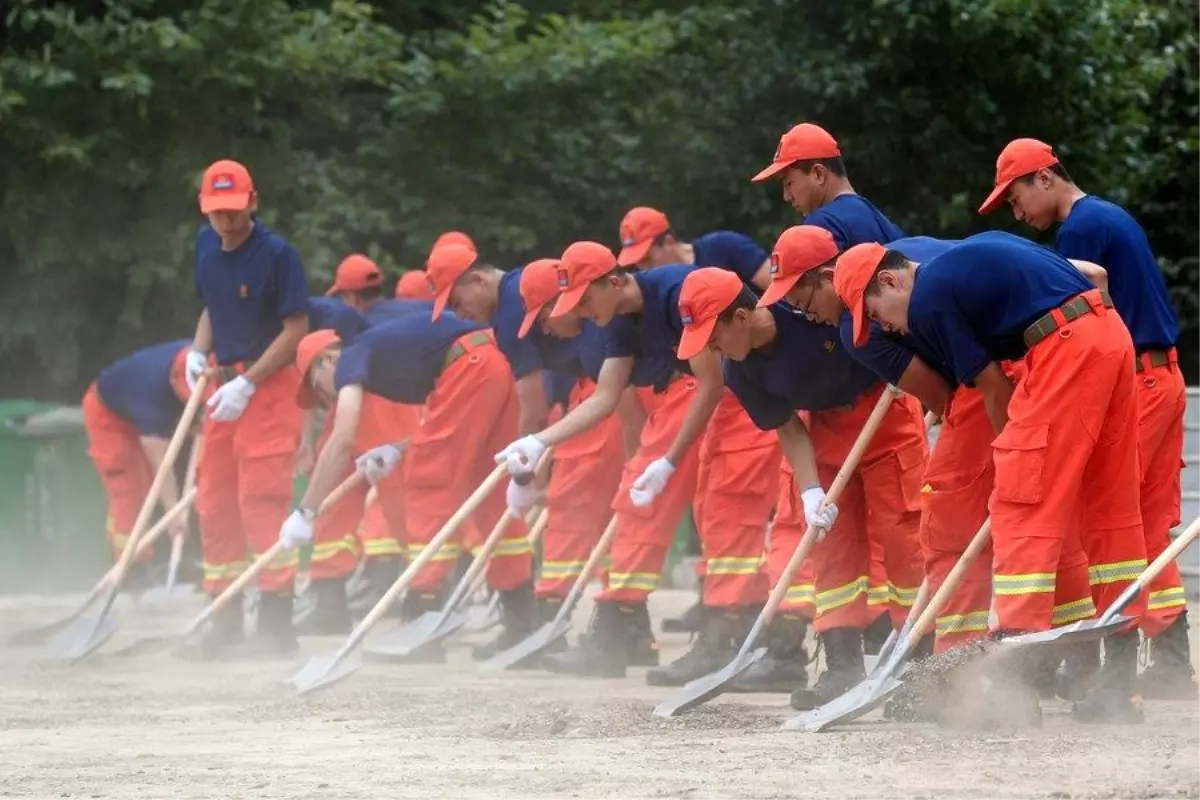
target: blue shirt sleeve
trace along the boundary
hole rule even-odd
[[[1108,234],[1104,226],[1091,224],[1091,220],[1086,215],[1076,222],[1069,218],[1059,229],[1056,236],[1056,249],[1063,258],[1091,261],[1105,267],[1104,261],[1108,243]]]
[[[786,399],[767,393],[749,372],[747,366],[726,359],[724,366],[725,383],[737,398],[755,425],[761,430],[768,431],[777,429],[795,415],[795,411]]]
[[[970,387],[979,373],[993,360],[987,350],[974,334],[956,307],[942,307],[927,312],[921,326],[939,345],[939,350],[945,354],[950,368],[959,382]]]
[[[823,208],[814,211],[804,218],[804,224],[823,228],[831,233],[840,252],[848,248],[848,237],[837,219]]]
[[[309,291],[301,260],[297,251],[289,244],[285,243],[279,255],[278,270],[278,303],[276,311],[280,319],[308,312],[309,302]]]
[[[370,348],[360,345],[351,345],[343,348],[335,372],[334,382],[335,390],[339,391],[346,386],[365,384],[370,374]]]
[[[730,231],[716,231],[700,237],[692,243],[696,250],[696,267],[717,266],[736,272],[746,284],[751,284],[756,274],[770,256],[752,239],[746,235]]]
[[[853,320],[846,314],[839,325],[839,334],[842,347],[858,362],[889,383],[896,385],[911,362],[914,354],[911,350],[889,336],[876,323],[871,323],[871,333],[867,344],[860,349],[853,345]]]
[[[603,327],[605,334],[605,358],[614,358],[635,357],[639,355],[641,350],[639,338],[639,326],[626,316],[618,315],[612,319],[608,325]]]

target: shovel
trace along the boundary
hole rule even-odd
[[[95,651],[116,632],[118,625],[110,613],[138,546],[149,525],[151,516],[158,502],[162,486],[173,468],[202,400],[208,377],[205,373],[198,380],[185,407],[134,524],[128,540],[115,567],[98,614],[92,618],[81,618],[64,629],[51,640],[49,647],[51,655],[76,661]]]
[[[675,695],[657,706],[653,713],[660,717],[671,717],[700,705],[722,694],[729,685],[764,656],[768,648],[755,646],[782,602],[795,575],[815,544],[822,529],[814,525],[808,527],[776,583],[764,607],[734,658],[722,669],[696,679],[682,687]],[[903,393],[889,386],[882,394],[838,472],[827,493],[827,502],[834,503],[857,468],[859,462],[894,399]]]
[[[903,640],[911,630],[915,621],[923,611],[929,599],[929,582],[927,576],[921,584],[913,604],[909,610],[901,629],[897,632],[894,628],[885,641],[877,655],[864,657],[869,675],[874,675],[877,671],[887,660],[899,640]]]
[[[167,605],[171,603],[178,576],[178,572],[181,564],[186,534],[173,538],[165,583],[163,587],[153,587],[138,598],[138,604],[145,603],[156,606]],[[202,445],[202,437],[198,435],[194,437],[184,482],[185,491],[195,486],[197,464]]]
[[[500,623],[500,593],[492,592],[489,597],[486,593],[482,602],[472,603],[466,611],[466,621],[462,629],[475,633],[481,633]],[[546,509],[534,507],[525,517],[526,524],[530,526],[528,542],[531,547],[535,547],[545,529],[548,518]],[[481,573],[472,584],[469,597],[478,597],[485,588],[485,576]]]
[[[205,607],[188,625],[181,633],[144,637],[113,654],[124,656],[140,655],[155,652],[185,641],[197,632],[209,620],[235,597],[274,559],[285,550],[282,541],[278,541],[263,553],[224,590]],[[317,513],[321,514],[336,503],[362,480],[362,473],[355,472],[330,493],[322,503]]]
[[[480,664],[479,671],[484,673],[504,670],[543,650],[569,631],[571,615],[595,569],[609,549],[617,531],[617,518],[615,514],[610,520],[568,593],[553,619],[540,626],[524,639]]]
[[[497,465],[477,489],[443,526],[355,628],[340,648],[330,655],[312,657],[289,681],[301,695],[331,685],[358,671],[361,666],[361,659],[355,651],[371,629],[386,613],[415,577],[434,556],[468,516],[473,513],[502,479],[507,469],[505,463]]]
[[[943,582],[912,625],[905,623],[906,630],[886,659],[863,681],[842,695],[817,708],[799,715],[784,723],[783,728],[789,730],[819,731],[833,724],[857,719],[882,704],[901,684],[899,677],[905,659],[936,618],[962,581],[971,565],[988,543],[991,536],[991,521],[989,517],[979,529]]]

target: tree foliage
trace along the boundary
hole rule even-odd
[[[662,206],[685,236],[722,226],[746,230],[766,243],[795,218],[774,187],[747,181],[771,156],[780,133],[796,121],[816,120],[840,138],[854,184],[913,233],[953,237],[1012,220],[979,218],[973,211],[988,190],[999,147],[1017,135],[1053,142],[1083,187],[1128,205],[1144,222],[1175,285],[1178,306],[1194,329],[1198,226],[1197,40],[1194,7],[1182,0],[1064,3],[1057,0],[762,0],[687,3],[676,0],[465,2],[400,1],[110,0],[88,4],[14,0],[0,30],[0,352],[4,393],[72,399],[105,363],[137,345],[189,333],[196,309],[191,277],[198,174],[215,157],[238,157],[253,169],[267,220],[297,244],[317,289],[344,253],[363,249],[391,268],[420,263],[435,235],[448,228],[468,229],[491,258],[507,265],[555,253],[576,237],[614,241],[619,216],[634,203]]]

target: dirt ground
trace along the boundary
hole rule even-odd
[[[1196,702],[1147,703],[1147,725],[1085,728],[1067,718],[1067,705],[1046,705],[1042,730],[978,733],[885,722],[877,713],[838,731],[815,734],[783,732],[778,724],[792,716],[784,695],[726,695],[678,719],[657,719],[650,709],[670,691],[644,686],[641,669],[618,681],[579,680],[540,673],[475,674],[466,644],[491,634],[454,638],[448,666],[372,664],[326,692],[298,698],[283,682],[303,660],[194,665],[165,654],[128,659],[96,654],[73,666],[49,661],[41,649],[0,649],[0,797],[277,797],[314,798],[746,797],[765,798],[941,797],[1136,798],[1200,796],[1200,708]],[[142,633],[177,631],[200,603],[193,596],[174,613],[119,601],[122,629],[104,649],[110,651]],[[71,609],[70,598],[0,597],[0,636]],[[692,597],[686,592],[661,592],[652,599],[655,619],[683,609]],[[670,635],[663,640],[664,657],[675,657],[686,647],[686,636]],[[333,652],[338,639],[306,640],[304,654]]]

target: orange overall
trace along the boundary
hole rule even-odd
[[[408,557],[415,559],[450,518],[496,467],[492,456],[516,437],[518,426],[518,400],[510,368],[489,330],[472,332],[458,338],[447,353],[446,364],[425,404],[425,418],[415,434],[402,463],[406,526],[408,533]],[[412,590],[431,592],[439,589],[459,557],[463,543],[478,542],[506,510],[505,494],[501,483],[443,546],[413,581]],[[521,520],[508,524],[489,561],[486,574],[488,585],[497,590],[511,590],[529,581],[532,574],[532,549],[527,541],[527,528]]]
[[[219,593],[248,566],[248,559],[267,550],[276,542],[280,526],[290,512],[293,496],[293,466],[303,424],[303,413],[295,401],[299,375],[294,365],[287,365],[260,383],[241,417],[233,422],[216,422],[206,414],[203,426],[203,443],[198,465],[196,509],[200,519],[204,558],[204,589],[210,594]],[[295,549],[278,555],[258,576],[258,586],[265,592],[290,591],[298,559]],[[239,367],[222,368],[225,381],[243,370]]]
[[[1092,612],[1083,601],[1068,615],[1062,581],[1078,586],[1082,567],[1073,565],[1077,536],[1090,562],[1092,601],[1101,613],[1147,565],[1139,502],[1138,413],[1132,340],[1120,317],[1102,302],[1100,291],[1093,289],[1068,302],[1085,301],[1079,316],[1069,323],[1060,308],[1049,313],[1056,326],[1031,346],[1024,361],[1028,375],[1016,386],[1008,408],[1008,423],[994,442],[995,486],[989,502],[993,525],[996,631],[1040,631]],[[1138,597],[1124,612],[1136,617],[1144,611],[1145,600]]]
[[[597,602],[644,603],[648,595],[656,589],[677,526],[695,492],[700,449],[698,442],[688,449],[664,490],[649,506],[635,507],[629,497],[630,486],[652,461],[661,457],[676,437],[696,388],[695,378],[677,376],[660,395],[641,390],[638,394],[648,414],[637,453],[625,464],[619,487],[612,502],[612,508],[617,514],[618,528],[610,554],[610,570],[606,589],[597,596]]]
[[[624,457],[621,420],[614,414],[595,427],[555,447],[553,468],[546,496],[547,522],[542,541],[542,561],[536,592],[539,597],[556,596],[564,598],[582,570],[586,561],[612,515],[611,505],[621,479]],[[568,407],[573,409],[595,392],[595,382],[581,377],[572,390]]]

